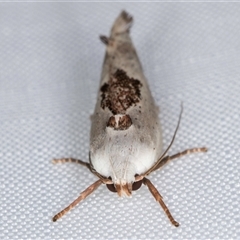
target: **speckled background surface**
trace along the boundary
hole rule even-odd
[[[60,3],[0,3],[0,123],[0,239],[158,239],[162,238],[169,239],[239,239],[239,220],[240,104],[240,5],[235,3]],[[173,154],[188,148],[205,146],[209,148],[209,153],[191,155],[176,160],[149,177],[160,192],[176,220],[182,225],[178,228],[173,227],[158,204],[144,186],[130,198],[121,199],[103,186],[56,223],[51,222],[51,218],[71,202],[96,179],[88,170],[75,164],[53,165],[50,159],[71,156],[87,161],[89,145],[90,116],[94,109],[105,48],[98,38],[100,34],[108,35],[112,23],[123,8],[134,16],[134,24],[131,31],[131,35],[137,50],[154,97],[161,110],[159,116],[162,124],[164,145],[166,148],[175,129],[182,100],[184,107],[184,112],[179,132],[169,154]]]

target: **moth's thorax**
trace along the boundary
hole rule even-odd
[[[130,192],[131,186],[135,180],[135,176],[138,174],[139,175],[147,171],[157,160],[159,156],[159,148],[161,148],[161,144],[160,141],[153,141],[150,135],[141,133],[138,128],[134,124],[134,120],[133,123],[127,130],[115,130],[111,127],[107,127],[105,133],[99,138],[92,142],[90,150],[90,154],[91,162],[95,170],[102,175],[106,177],[111,177],[112,180],[120,196],[124,195],[129,196],[128,192]],[[159,144],[159,146],[155,145]]]

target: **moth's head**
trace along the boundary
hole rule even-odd
[[[131,196],[132,192],[133,191],[137,190],[141,187],[142,183],[142,179],[137,181],[136,181],[132,183],[127,183],[124,181],[119,181],[118,183],[106,184],[107,188],[112,192],[117,192],[120,197],[127,196]]]

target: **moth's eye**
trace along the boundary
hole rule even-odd
[[[117,192],[116,188],[115,188],[114,184],[106,184],[107,188],[112,192]]]
[[[132,189],[133,191],[137,190],[141,187],[142,183],[142,180],[135,182],[132,184]]]

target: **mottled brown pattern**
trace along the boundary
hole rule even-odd
[[[119,114],[125,114],[127,109],[135,105],[140,101],[141,97],[140,87],[142,86],[142,85],[139,80],[132,78],[131,78],[127,75],[125,71],[118,69],[110,78],[108,82],[103,85],[100,89],[102,93],[101,106],[104,110],[107,107],[114,115]]]
[[[125,130],[127,129],[132,125],[132,121],[129,115],[125,115],[121,117],[120,116],[118,123],[118,130]]]
[[[114,128],[115,130],[115,128],[117,125],[117,124],[116,120],[114,116],[111,116],[108,121],[107,126],[108,127]]]
[[[125,130],[129,128],[132,124],[132,121],[129,115],[124,115],[122,116],[117,117],[115,116],[111,116],[108,121],[107,126],[108,127],[110,127],[114,129],[115,130]]]

